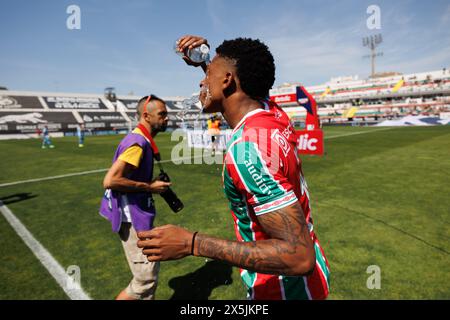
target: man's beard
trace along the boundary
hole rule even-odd
[[[156,125],[152,126],[152,132],[157,133],[166,131],[167,127],[167,125],[163,125],[159,126],[160,125]]]

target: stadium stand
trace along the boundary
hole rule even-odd
[[[396,73],[382,74],[369,79],[359,80],[357,76],[335,78],[324,84],[306,88],[316,100],[319,114],[322,124],[361,125],[375,124],[387,120],[394,120],[407,116],[427,116],[445,119],[450,118],[450,70],[445,68],[437,71],[404,75]],[[47,125],[52,135],[74,135],[78,124],[84,123],[89,134],[108,134],[126,132],[137,123],[135,111],[139,96],[116,96],[113,92],[113,88],[107,88],[104,95],[67,93],[12,91],[3,87],[0,93],[0,134],[4,139],[6,135],[16,138],[36,137],[38,131]],[[167,104],[169,115],[169,128],[196,128],[199,122],[206,123],[208,115],[201,114],[200,104],[192,105],[190,110],[183,117],[179,117],[184,97],[163,97]],[[283,107],[294,122],[302,122],[306,114],[305,109],[295,104],[284,104]],[[290,90],[300,84],[294,83],[274,88],[271,92],[281,92]]]
[[[108,134],[128,131],[136,122],[136,105],[140,97],[134,96],[118,96],[112,102],[103,95],[66,93],[29,92],[4,90],[0,92],[0,135],[12,135],[17,138],[36,137],[38,133],[46,124],[53,136],[60,135],[75,135],[77,125],[83,123],[90,134]],[[182,107],[182,97],[169,98],[163,98],[167,103],[169,115],[169,128],[176,128],[181,126],[181,119],[177,115]],[[200,115],[200,106],[192,105],[190,110],[184,118],[185,126],[193,125],[194,121],[199,119],[206,120],[206,115]]]
[[[445,68],[441,70],[404,75],[396,73],[381,74],[372,78],[360,80],[355,76],[333,78],[325,84],[306,87],[317,102],[319,115],[323,124],[374,124],[381,121],[397,119],[409,115],[422,116],[449,117],[450,107],[450,70]],[[293,120],[301,122],[305,116],[305,110],[300,107],[285,105],[285,110],[292,115]],[[301,84],[295,83],[281,86],[271,91],[279,92]]]

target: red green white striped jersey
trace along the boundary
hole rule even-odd
[[[329,291],[329,265],[314,231],[307,186],[301,167],[301,161],[297,156],[295,131],[291,124],[286,113],[272,102],[264,102],[264,108],[252,111],[246,115],[234,129],[232,136],[227,145],[227,150],[224,161],[223,174],[224,192],[228,199],[234,222],[235,230],[238,241],[256,241],[270,238],[264,231],[258,221],[258,216],[269,213],[300,201],[312,239],[314,243],[316,256],[316,266],[311,276],[297,277],[278,275],[269,275],[241,269],[241,276],[247,288],[248,299],[264,300],[273,299],[325,299]]]

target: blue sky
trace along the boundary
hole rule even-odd
[[[54,91],[88,93],[102,93],[105,87],[114,86],[118,94],[133,92],[137,95],[152,93],[162,96],[186,96],[196,91],[202,76],[200,69],[190,68],[173,52],[173,42],[182,34],[198,34],[208,38],[214,50],[223,40],[241,36],[259,38],[268,45],[274,56],[277,69],[275,86],[287,82],[300,82],[306,85],[321,84],[336,76],[350,75],[369,76],[371,60],[362,58],[370,51],[362,46],[361,37],[382,32],[384,42],[379,47],[385,54],[377,61],[377,71],[395,71],[405,73],[420,72],[450,67],[450,1],[389,1],[341,0],[337,1],[259,0],[195,0],[185,1],[163,0],[130,0],[126,1],[86,0],[35,0],[0,0],[0,85],[13,90]],[[81,8],[81,30],[70,30],[66,28],[67,8],[72,3]],[[378,5],[381,10],[381,30],[369,30],[365,24],[370,15],[365,12],[369,5]]]

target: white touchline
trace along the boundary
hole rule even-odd
[[[41,178],[32,179],[19,181],[1,184],[0,183],[0,187],[4,187],[9,186],[26,183],[38,182],[48,180],[63,178],[74,176],[83,175],[107,171],[109,169],[99,169],[95,170],[80,172],[69,174],[60,175],[47,177]]]
[[[329,139],[337,138],[342,137],[356,135],[370,133],[382,131],[394,129],[391,127],[388,128],[384,128],[376,130],[366,131],[361,131],[345,134],[332,136],[328,137],[324,137],[324,140]]]
[[[34,237],[11,211],[1,200],[0,203],[0,211],[15,231],[21,238],[48,271],[58,284],[64,291],[71,300],[92,300],[89,296],[81,287],[78,283],[73,282],[73,278],[68,275],[64,269],[44,247]],[[70,290],[68,285],[70,282]]]
[[[108,167],[103,169],[99,169],[93,170],[74,173],[54,176],[39,178],[12,182],[0,184],[0,188],[15,185],[27,183],[37,182],[57,179],[75,176],[84,175],[101,172],[104,172],[108,170]],[[389,128],[385,128],[377,130],[367,131],[360,131],[347,134],[332,136],[328,137],[324,137],[324,140],[331,139],[348,136],[363,134],[376,132],[394,129],[390,127]],[[160,163],[165,163],[173,161],[185,160],[198,158],[204,156],[202,155],[191,157],[184,157],[173,160],[164,160]]]
[[[47,177],[24,180],[12,182],[0,184],[0,188],[14,185],[27,183],[38,182],[42,181],[58,179],[63,178],[75,176],[84,175],[95,173],[104,172],[108,170],[108,168],[103,168],[105,169],[99,169],[74,173],[61,175]],[[173,161],[185,160],[203,157],[203,155],[198,155],[200,156],[178,158],[178,159],[173,160],[163,160],[159,162],[164,163],[165,163]]]

